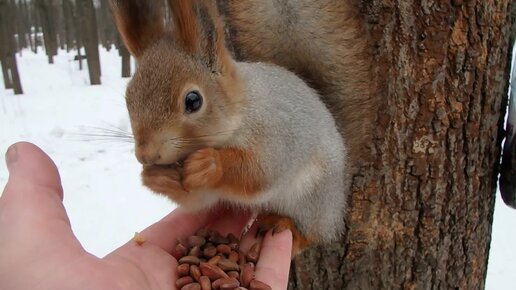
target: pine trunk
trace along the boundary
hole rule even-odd
[[[381,101],[370,159],[354,178],[346,238],[340,243],[321,246],[303,253],[292,265],[290,289],[484,289],[496,188],[503,118],[505,110],[509,71],[509,63],[511,15],[511,1],[461,0],[447,1],[361,0],[374,44],[375,81]]]

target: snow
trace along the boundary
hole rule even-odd
[[[96,136],[110,134],[114,129],[117,133],[130,131],[129,123],[123,96],[128,79],[120,78],[120,58],[115,50],[108,52],[101,48],[102,86],[89,86],[87,70],[79,71],[73,54],[60,51],[53,65],[49,65],[45,55],[23,51],[23,56],[17,58],[25,95],[14,96],[11,90],[0,89],[0,152],[5,152],[10,144],[23,140],[35,143],[48,153],[56,163],[60,171],[65,193],[64,203],[74,232],[86,250],[100,257],[105,255],[133,237],[135,231],[139,231],[164,216],[174,208],[173,204],[164,198],[151,193],[141,185],[139,178],[140,167],[134,156],[133,145],[124,138],[102,137]],[[515,289],[512,284],[516,263],[516,211],[505,206],[497,193],[486,289],[493,290]],[[4,154],[0,154],[0,188],[4,187],[8,177],[4,161]]]

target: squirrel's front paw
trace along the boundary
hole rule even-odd
[[[154,165],[152,166],[144,166],[142,173],[141,173],[143,184],[151,189],[152,191],[169,196],[173,201],[179,202],[183,198],[186,193],[181,183],[181,179],[180,174],[176,168],[163,166]]]
[[[297,227],[294,221],[290,218],[273,214],[265,214],[259,216],[256,221],[258,226],[257,232],[257,236],[262,236],[266,234],[271,229],[273,235],[281,232],[288,229],[292,232],[292,258],[308,247],[312,242],[312,240],[305,236]]]
[[[215,187],[222,177],[223,173],[223,170],[220,157],[220,153],[216,150],[212,148],[205,148],[197,151],[188,156],[184,163],[183,172],[183,185],[185,190],[190,191]]]

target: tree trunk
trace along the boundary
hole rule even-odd
[[[9,33],[7,29],[7,25],[4,24],[5,21],[3,21],[8,13],[7,12],[8,7],[6,1],[0,0],[0,59],[2,70],[4,85],[6,89],[12,89],[13,85],[10,77],[9,70],[7,62],[7,54],[8,48],[7,43],[8,45],[7,37]]]
[[[117,38],[119,54],[121,57],[121,64],[122,62],[121,73],[123,78],[126,78],[131,76],[130,54],[127,48],[121,39],[119,35],[118,34]]]
[[[72,4],[70,0],[63,0],[62,7],[63,13],[63,17],[65,33],[65,37],[66,49],[68,53],[74,46],[73,43],[73,11]]]
[[[359,173],[355,176],[348,220],[348,233],[342,243],[321,246],[306,252],[296,259],[292,266],[290,289],[483,289],[485,282],[502,134],[501,127],[505,110],[509,68],[508,62],[511,0],[436,1],[374,0],[362,1],[374,45],[374,60],[377,86],[381,102],[371,154],[372,162],[364,163]]]
[[[30,27],[31,27],[29,10],[28,7],[27,2],[26,0],[22,0],[19,4],[20,5],[20,9],[22,12],[23,18],[22,23],[23,21],[23,33],[25,40],[26,38],[26,43],[25,47],[28,48],[32,48],[31,34],[31,30]]]
[[[103,46],[108,52],[116,41],[117,32],[115,26],[110,9],[109,4],[107,0],[100,0],[100,6],[97,14],[99,21],[100,27],[99,32],[99,36],[102,35],[100,38]]]
[[[17,3],[13,0],[11,2],[13,6],[13,10],[17,16],[14,16],[15,23],[17,31],[18,37],[18,48],[21,55],[22,51],[22,47],[23,48],[27,47],[27,44],[25,36],[25,27],[26,15],[24,15],[23,10],[23,6],[21,2]]]
[[[87,59],[90,82],[93,86],[101,83],[100,77],[101,73],[98,46],[98,37],[95,10],[92,0],[79,0],[76,4],[78,13],[82,28],[81,34]]]
[[[57,53],[57,48],[58,46],[57,41],[56,18],[57,14],[55,10],[56,4],[54,0],[40,0],[35,3],[38,10],[39,18],[43,33],[45,48],[49,63],[53,65],[53,58]]]
[[[16,33],[16,22],[14,18],[14,12],[15,8],[14,3],[10,3],[6,0],[0,0],[0,59],[2,63],[2,70],[4,77],[4,83],[6,88],[13,88],[15,94],[23,94],[22,88],[16,61],[16,48],[17,46],[14,34]]]
[[[18,95],[23,94],[23,91],[19,74],[17,66],[17,63],[15,53],[10,53],[10,54],[6,59],[9,69],[10,67],[10,72],[13,86],[14,94]]]
[[[34,37],[33,35],[34,42],[33,51],[36,55],[38,52],[38,44],[39,46],[38,34],[40,27],[40,19],[38,11],[38,9],[35,3],[32,3],[31,5],[32,9],[34,32]]]

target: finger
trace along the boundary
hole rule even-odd
[[[6,157],[7,164],[9,171],[9,180],[0,199],[0,208],[4,214],[11,218],[32,222],[36,219],[40,224],[50,219],[58,219],[65,222],[69,228],[69,221],[62,203],[63,196],[63,192],[58,171],[52,160],[39,148],[31,143],[21,142],[13,145],[9,148]]]
[[[292,239],[292,234],[290,230],[286,230],[272,235],[270,230],[264,238],[258,263],[257,262],[255,276],[257,280],[267,283],[275,290],[282,290],[287,289],[291,259]]]
[[[26,142],[19,142],[10,146],[6,153],[6,160],[10,175],[10,178],[16,178],[16,180],[22,180],[30,184],[43,187],[48,187],[51,191],[59,196],[62,201],[63,195],[63,191],[61,185],[60,177],[56,166],[46,153],[45,153],[38,147],[33,144]]]
[[[30,256],[35,252],[40,254],[46,251],[53,251],[58,248],[63,252],[67,250],[75,251],[83,249],[72,232],[68,218],[62,202],[63,193],[57,168],[50,158],[40,149],[32,144],[24,142],[12,145],[5,156],[8,164],[9,174],[8,182],[0,199],[0,229],[2,233],[0,237],[0,245],[12,249],[9,251],[21,251]],[[12,241],[16,241],[15,245]]]

